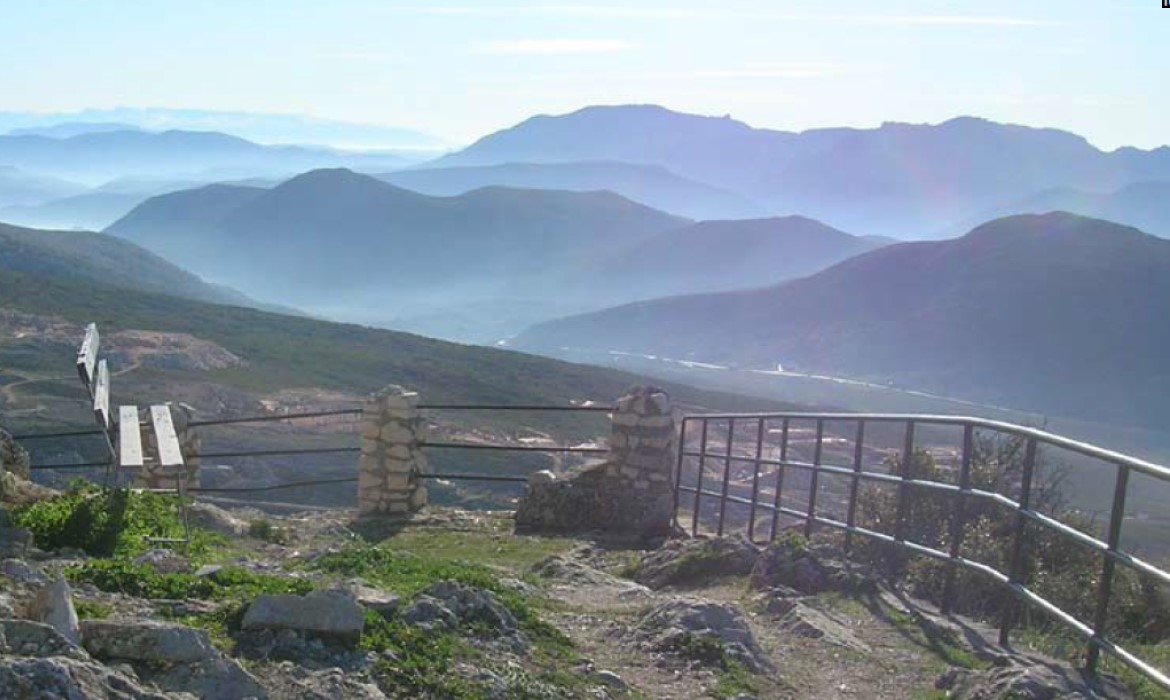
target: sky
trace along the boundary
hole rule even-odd
[[[1103,149],[1132,145],[1147,148],[1170,144],[1170,10],[1161,10],[1161,0],[948,0],[818,1],[752,0],[554,3],[360,0],[0,0],[0,111],[54,112],[119,106],[189,108],[302,114],[357,122],[409,127],[464,143],[537,114],[561,114],[592,104],[655,103],[684,112],[732,116],[754,126],[790,130],[830,126],[873,127],[887,121],[934,123],[961,115],[1075,131]]]

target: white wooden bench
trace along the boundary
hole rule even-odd
[[[110,408],[110,376],[106,359],[98,359],[100,337],[96,324],[90,323],[87,328],[77,356],[77,371],[92,401],[95,421],[105,436],[111,459],[106,474],[107,488],[112,476],[116,485],[118,473],[130,470],[136,477],[149,467],[155,475],[174,480],[174,489],[149,488],[148,490],[175,493],[180,497],[182,522],[187,533],[186,492],[186,468],[169,405],[150,405],[148,420],[144,421],[137,405],[122,405],[118,407],[117,419],[112,419]],[[178,540],[154,538],[155,542],[187,542],[186,538]],[[149,433],[147,443],[152,449],[144,449],[143,432],[148,429]]]

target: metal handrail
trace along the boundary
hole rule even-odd
[[[1101,651],[1109,653],[1165,689],[1170,691],[1170,677],[1109,639],[1105,630],[1116,564],[1120,564],[1170,586],[1170,573],[1119,549],[1130,472],[1139,472],[1170,483],[1170,469],[1107,449],[1029,427],[975,417],[921,414],[785,412],[777,413],[715,413],[684,416],[675,477],[676,514],[681,492],[695,496],[690,530],[697,535],[702,498],[718,499],[717,534],[723,535],[727,503],[749,506],[749,536],[754,538],[756,511],[772,512],[772,539],[778,534],[778,518],[781,514],[804,521],[806,535],[815,523],[844,531],[846,552],[851,552],[852,535],[860,535],[948,563],[942,609],[948,613],[953,601],[956,570],[960,567],[982,574],[1012,593],[1017,601],[1038,607],[1088,641],[1086,667],[1095,672]],[[1052,446],[1110,463],[1117,471],[1108,529],[1103,541],[1036,510],[1030,503],[1039,445]],[[1103,559],[1093,624],[1084,623],[1026,586],[1025,544],[1028,523],[1036,524],[1087,547]],[[1019,500],[971,486],[973,439],[976,428],[1024,439],[1024,451]],[[1008,573],[961,556],[967,506],[974,500],[992,501],[1015,515]],[[906,539],[903,535],[911,487],[956,495],[959,503],[951,524],[949,551],[944,552]],[[912,470],[916,426],[947,425],[963,427],[958,485],[913,477]],[[904,423],[906,427],[902,449],[900,475],[864,470],[862,457],[866,423]],[[865,479],[897,486],[897,514],[892,535],[855,525],[858,485]],[[821,473],[850,479],[846,522],[816,513],[817,478]],[[822,464],[825,424],[832,422],[856,423],[852,466]],[[788,467],[810,473],[807,510],[798,510],[782,505],[783,475]],[[800,420],[815,422],[812,463],[788,459],[791,422]],[[751,498],[728,493],[732,462],[753,464]],[[754,457],[734,454],[735,426],[756,422]],[[779,460],[766,458],[763,449],[764,424],[768,421],[782,422]],[[771,503],[760,499],[759,472],[762,465],[776,466],[776,487]],[[716,452],[709,452],[710,422],[726,422],[728,443]],[[720,490],[704,489],[703,481],[708,461],[724,465]],[[1007,646],[1018,609],[1010,604],[1001,618],[1000,643]],[[693,486],[682,485],[684,458],[698,459],[697,475]],[[698,422],[701,428],[698,451],[687,448],[687,427]]]

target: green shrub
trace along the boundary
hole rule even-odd
[[[300,578],[262,574],[238,567],[226,567],[211,575],[202,576],[186,573],[158,573],[148,566],[136,564],[125,559],[92,560],[66,569],[66,575],[73,583],[89,583],[104,591],[122,593],[142,598],[161,599],[249,599],[261,594],[305,594],[313,589],[312,582]]]
[[[49,551],[66,547],[79,549],[95,556],[132,555],[150,548],[150,538],[179,538],[183,536],[183,527],[178,515],[177,503],[174,497],[146,492],[138,492],[122,489],[103,491],[87,482],[75,481],[64,494],[56,498],[27,505],[17,509],[13,518],[16,524],[31,531],[38,546]]]

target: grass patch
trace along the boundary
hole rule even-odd
[[[179,515],[179,503],[173,496],[122,489],[104,491],[87,482],[76,480],[58,497],[16,508],[12,514],[13,524],[30,530],[38,547],[48,550],[75,548],[94,556],[134,556],[152,548],[151,538],[183,538],[184,532]],[[192,531],[192,540],[183,548],[186,554],[196,557],[206,555],[209,549],[226,540],[221,536],[201,531]]]
[[[306,594],[314,588],[311,581],[294,577],[260,574],[238,567],[226,567],[212,575],[201,576],[185,573],[159,573],[147,565],[139,565],[125,559],[95,559],[66,569],[66,577],[73,583],[88,583],[104,591],[121,593],[141,598],[178,600],[189,599],[214,600],[249,599],[261,594]]]
[[[91,619],[107,619],[114,611],[114,607],[103,602],[82,600],[79,599],[74,601],[74,605],[77,616],[80,620]]]

